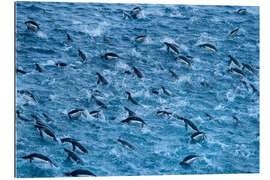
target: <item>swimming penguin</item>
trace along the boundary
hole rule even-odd
[[[41,122],[40,118],[33,114],[30,115],[34,118],[35,122],[34,126],[35,125],[36,125],[40,126],[45,127],[51,131],[53,132],[54,131],[50,128],[52,127],[50,127],[42,121]]]
[[[129,143],[129,142],[122,140],[118,138],[117,141],[121,143],[124,147],[127,147],[132,150],[135,150],[134,146]]]
[[[127,70],[123,73],[130,75],[131,73],[131,72]]]
[[[160,69],[161,70],[163,71],[164,69],[162,65],[161,64],[158,65]]]
[[[216,119],[211,115],[205,112],[206,113],[204,113],[206,117],[208,117],[209,120],[215,120],[216,122],[220,124],[220,121]]]
[[[40,29],[38,24],[36,22],[29,20],[31,21],[26,21],[25,23],[27,27],[28,30],[38,31]]]
[[[139,7],[136,7],[131,10],[130,14],[133,19],[137,19],[137,15],[143,10]]]
[[[98,79],[97,84],[102,83],[103,85],[107,85],[108,83],[108,82],[100,73],[96,72],[96,74],[98,77]]]
[[[135,123],[139,123],[142,128],[144,128],[142,127],[146,124],[141,118],[133,116],[131,117],[129,117],[121,121],[123,123],[129,123],[127,124]]]
[[[104,103],[99,100],[93,95],[91,97],[93,98],[96,104],[102,108],[107,109],[107,107]]]
[[[27,72],[23,71],[24,70],[18,69],[16,67],[16,73],[27,74]]]
[[[87,59],[85,54],[79,49],[78,50],[78,54],[81,58],[83,63],[86,63]]]
[[[213,117],[209,114],[205,112],[205,114],[209,119],[213,119]]]
[[[88,170],[82,169],[79,169],[75,170],[71,172],[65,172],[64,175],[67,176],[77,177],[80,176],[97,176],[95,174]]]
[[[242,8],[238,10],[237,9],[237,13],[242,15],[245,14],[246,14],[247,10],[243,8]]]
[[[156,89],[154,89],[153,88],[152,93],[158,95],[159,93],[160,92]]]
[[[44,124],[36,123],[34,126],[39,130],[41,138],[42,136],[43,138],[43,132],[52,138],[54,138],[52,139],[56,142],[58,142],[56,137],[54,133],[46,124],[46,126],[42,125]]]
[[[193,130],[198,131],[199,131],[195,124],[190,120],[187,119],[179,116],[177,115],[175,115],[176,118],[184,121],[186,130],[187,130],[188,126],[190,126]]]
[[[255,73],[255,69],[248,64],[244,63],[242,63],[242,70],[247,69],[251,74]]]
[[[31,116],[37,123],[41,123],[43,125],[39,118],[35,115],[33,114],[31,114]]]
[[[158,113],[156,114],[163,116],[171,116],[173,114],[171,112],[163,111],[165,110],[161,110],[156,112]]]
[[[59,67],[63,67],[67,66],[67,64],[62,62],[57,62],[55,65]]]
[[[254,85],[250,83],[250,87],[251,87],[254,94],[255,92],[257,96],[259,96],[259,92],[255,87]]]
[[[30,161],[31,164],[34,160],[38,160],[43,161],[50,164],[52,166],[57,167],[57,165],[50,160],[47,156],[37,153],[32,153],[26,156],[21,157],[24,159],[29,159]]]
[[[99,112],[101,111],[97,110],[96,110],[89,112],[89,114],[97,118],[99,117]]]
[[[120,58],[117,54],[110,52],[108,53],[107,53],[101,56],[101,58],[106,59],[104,60],[109,60],[116,59]]]
[[[16,114],[18,118],[24,121],[32,121],[22,116],[21,115],[19,111],[20,110],[16,110]]]
[[[170,72],[175,79],[179,79],[178,75],[173,71],[171,69],[167,70]]]
[[[179,55],[175,57],[175,60],[179,60],[184,63],[188,65],[190,67],[191,66],[191,62],[188,58],[184,56],[179,56]]]
[[[200,83],[200,85],[201,85],[206,88],[212,88],[212,87],[209,83],[204,80],[203,79]]]
[[[200,142],[200,141],[205,139],[206,137],[205,133],[204,132],[200,132],[198,131],[194,133],[191,135],[191,140],[194,142]]]
[[[62,138],[61,141],[61,143],[67,142],[72,144],[72,148],[74,148],[71,150],[75,151],[76,147],[82,151],[82,152],[87,153],[88,153],[87,149],[81,145],[78,141],[78,140],[70,138]]]
[[[142,78],[143,76],[143,75],[135,66],[131,67],[133,68],[134,72],[137,76],[138,78]]]
[[[43,72],[43,69],[38,65],[40,64],[35,63],[36,70],[39,72]]]
[[[124,108],[127,112],[128,110],[128,115],[129,117],[133,117],[136,116],[136,113],[130,110],[129,108],[125,107]]]
[[[168,53],[171,49],[171,51],[177,54],[179,54],[179,52],[177,48],[179,47],[177,45],[172,43],[164,42],[165,46],[166,45]]]
[[[105,35],[103,37],[103,42],[106,43],[112,43],[112,40],[108,37]]]
[[[234,125],[238,126],[240,124],[240,120],[234,115],[232,115],[233,119],[234,119],[236,124]]]
[[[237,27],[237,28],[230,32],[230,34],[231,36],[235,36],[238,32],[239,31],[239,27]]]
[[[126,91],[126,94],[128,94],[128,100],[132,102],[133,104],[138,105],[139,105],[138,102],[133,99],[130,92]]]
[[[69,41],[73,41],[71,37],[68,33],[66,33],[67,37],[68,42]]]
[[[164,94],[168,96],[172,95],[166,90],[164,86],[161,86],[161,90],[162,89]]]
[[[77,163],[83,165],[84,165],[84,163],[81,158],[71,151],[65,148],[64,149],[64,150],[68,155],[67,159],[70,160],[72,159],[73,160]]]
[[[204,48],[214,52],[217,52],[217,48],[213,45],[208,43],[203,43],[205,44],[200,44],[199,46],[200,48]]]
[[[147,35],[143,35],[141,36],[137,36],[135,39],[136,42],[143,42],[145,40],[146,36]]]
[[[241,67],[241,65],[239,61],[230,55],[227,56],[230,58],[229,63],[230,65],[232,62],[239,67]]]
[[[41,114],[46,118],[47,122],[52,122],[53,121],[47,114],[43,113]]]
[[[195,155],[189,155],[187,156],[183,159],[184,160],[179,163],[181,165],[188,165],[188,167],[191,163],[199,158],[199,156]]]
[[[84,110],[82,109],[73,109],[75,110],[70,110],[72,111],[68,112],[68,115],[69,119],[76,118],[80,117]]]
[[[34,96],[30,91],[26,90],[17,90],[17,93],[26,95],[36,102],[37,102],[36,98]]]

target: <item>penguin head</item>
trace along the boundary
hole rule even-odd
[[[130,92],[126,91],[124,92],[130,96],[132,94]]]

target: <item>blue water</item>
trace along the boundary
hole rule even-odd
[[[21,2],[16,2],[16,69],[25,70],[26,74],[16,73],[16,90],[29,90],[37,101],[25,94],[16,93],[16,110],[29,121],[16,117],[16,177],[57,177],[64,176],[64,172],[69,172],[81,168],[89,170],[98,176],[162,175],[193,174],[249,173],[259,173],[259,94],[252,90],[251,84],[259,91],[259,7],[216,6],[123,4],[77,3]],[[53,130],[58,140],[65,137],[76,138],[88,151],[88,155],[77,150],[75,152],[84,162],[84,166],[68,160],[64,147],[71,150],[70,143],[57,143],[46,137],[42,138],[34,125],[32,114],[36,115]],[[186,131],[184,122],[172,116],[166,117],[157,114],[157,110],[165,110],[189,119],[202,131],[206,134],[206,139],[199,142],[192,142],[190,137],[195,131],[189,127]],[[240,80],[240,76],[228,71],[230,67],[238,67],[234,63],[229,64],[229,54],[242,63],[247,63],[255,69],[254,74],[245,69],[243,79],[247,84],[247,88]],[[191,67],[174,59],[174,54],[167,51],[164,42],[177,44],[180,55],[193,57]],[[33,163],[21,158],[32,153],[39,153],[47,156],[59,167],[52,167],[44,163]],[[135,112],[147,124],[143,127],[120,123],[129,116],[124,106]],[[139,5],[142,9],[136,19],[123,19],[122,10],[127,12]],[[189,154],[200,156],[188,167],[178,165]],[[69,119],[67,113],[76,108],[84,109],[84,113],[79,118]],[[40,30],[36,32],[28,30],[24,21],[33,20],[39,24]],[[105,60],[100,57],[107,52],[113,52],[119,55],[119,60]],[[215,46],[218,51],[214,52],[198,47],[204,43],[209,43]],[[97,71],[110,83],[107,85],[97,84]],[[126,141],[133,145],[136,150],[132,150],[117,142],[118,138]],[[93,95],[107,105],[107,109],[100,108],[91,97]],[[135,105],[128,101],[126,91],[131,92],[132,96],[140,105]],[[82,50],[88,59],[84,64],[78,54],[78,49]],[[142,72],[143,78],[138,78],[132,69],[133,65]],[[146,34],[145,42],[135,42],[135,37]],[[94,110],[100,110],[100,115],[97,119],[88,113]],[[232,37],[229,32],[238,27],[240,31]],[[237,14],[236,11],[241,8],[247,9],[246,14]],[[67,67],[56,67],[57,62],[65,62]],[[36,62],[44,71],[39,73],[35,67]],[[161,85],[172,95],[167,96],[162,90]],[[46,113],[53,121],[47,121],[42,113]],[[66,33],[71,34],[72,42],[67,40]],[[175,72],[179,78],[173,77],[169,69]],[[206,117],[206,111],[213,119]],[[239,118],[239,124],[232,116]],[[155,89],[159,94],[151,93]],[[131,74],[123,73],[130,70]],[[110,41],[104,41],[104,37]]]

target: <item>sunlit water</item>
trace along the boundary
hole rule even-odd
[[[28,96],[16,93],[16,108],[29,122],[16,117],[16,177],[55,177],[64,176],[64,172],[69,172],[79,168],[87,169],[99,176],[160,175],[183,174],[244,173],[259,173],[259,94],[254,93],[250,84],[259,90],[259,7],[172,5],[101,4],[95,3],[60,3],[16,2],[16,67],[27,72],[27,74],[16,73],[16,90],[29,90],[33,95],[37,102]],[[52,128],[57,138],[70,137],[77,139],[88,151],[88,155],[76,150],[75,152],[84,162],[84,166],[68,160],[63,148],[72,149],[69,144],[57,143],[46,137],[41,138],[38,131],[34,126],[33,113]],[[195,131],[190,128],[186,131],[184,122],[173,117],[164,117],[157,114],[157,110],[165,110],[191,120],[207,137],[203,142],[193,143],[190,137]],[[244,77],[247,87],[240,81],[240,76],[227,71],[236,64],[229,64],[229,54],[242,63],[248,63],[257,71],[253,74],[244,69]],[[191,67],[174,59],[172,52],[168,53],[164,41],[177,44],[180,55],[193,57]],[[59,167],[52,167],[43,163],[31,163],[21,157],[31,153],[38,153],[48,156]],[[134,112],[147,123],[143,128],[120,122],[129,116],[124,105]],[[122,9],[128,12],[138,5],[142,8],[137,19],[123,19]],[[184,167],[178,164],[189,154],[199,155],[198,160],[193,162],[190,167]],[[84,115],[76,119],[68,119],[68,112],[76,108],[84,109]],[[36,32],[28,30],[24,22],[32,19],[39,24],[40,30]],[[107,52],[113,52],[119,55],[121,59],[105,60],[100,57]],[[204,43],[210,43],[219,50],[215,53],[198,46]],[[110,83],[107,85],[97,84],[97,71]],[[135,151],[125,147],[116,140],[119,138],[133,144]],[[93,95],[106,104],[108,109],[101,109],[91,97]],[[78,49],[82,50],[88,59],[84,65],[78,55]],[[132,96],[140,105],[135,105],[128,101],[126,91],[131,92]],[[142,72],[143,78],[138,78],[131,67],[134,66]],[[100,110],[100,115],[97,119],[88,113],[94,110]],[[135,42],[135,38],[141,35],[147,36],[144,42]],[[235,13],[239,8],[247,8],[247,14]],[[230,32],[239,26],[239,32],[231,37]],[[65,62],[67,67],[56,67],[57,62]],[[34,66],[36,62],[44,71],[39,73]],[[47,122],[42,113],[46,113],[53,121]],[[167,95],[161,90],[162,85],[171,95]],[[66,33],[71,35],[73,42],[68,41]],[[170,69],[178,75],[178,79],[172,76]],[[208,118],[205,113],[210,114],[214,119]],[[151,90],[157,90],[159,94],[154,94]],[[239,124],[232,116],[239,118]],[[131,74],[124,73],[129,70]]]

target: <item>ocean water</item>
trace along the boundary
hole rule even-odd
[[[25,71],[27,74],[16,72],[16,110],[20,112],[16,117],[16,177],[63,177],[64,173],[79,169],[86,169],[99,176],[169,175],[194,174],[259,173],[259,37],[259,7],[175,5],[143,4],[64,3],[42,2],[16,2],[16,68]],[[85,164],[80,164],[68,159],[64,148],[73,150],[69,143],[61,143],[60,139],[67,137],[77,139],[88,150],[87,155],[77,149],[73,152],[82,159]],[[41,137],[38,129],[34,126],[35,122],[34,114],[52,130],[57,138],[58,143],[45,136]],[[193,122],[200,131],[205,133],[206,138],[197,142],[192,141],[190,136],[196,131],[189,127],[186,129],[184,122],[175,116],[183,117]],[[32,153],[39,153],[48,157],[57,167],[51,166],[45,163],[37,163],[21,158]],[[180,56],[190,56],[191,66],[175,60],[175,53],[167,50],[164,42],[176,44]],[[128,113],[123,107],[127,107],[145,122],[144,127],[120,122],[128,117]],[[128,13],[138,5],[142,10],[135,18],[123,19],[123,10]],[[188,155],[197,155],[199,158],[186,167],[178,164]],[[36,31],[28,30],[25,22],[30,20],[37,22],[40,29]],[[67,113],[74,109],[82,109],[83,113],[79,117],[70,119]],[[119,59],[107,60],[100,57],[109,52],[117,53]],[[199,46],[206,43],[215,45],[217,53]],[[108,84],[97,83],[98,79],[96,72],[98,72],[107,80]],[[91,95],[106,104],[107,109],[100,107]],[[84,53],[87,59],[84,64],[78,53],[78,48]],[[229,54],[240,62],[239,67],[230,61]],[[231,67],[240,69],[243,75],[228,71]],[[160,110],[172,112],[168,117],[156,113]],[[144,76],[140,79],[133,70],[134,65]],[[123,145],[117,139],[131,143],[134,149]],[[146,35],[144,42],[136,42],[135,37]],[[128,99],[127,90],[139,105],[134,104]],[[252,68],[253,72],[243,67],[242,63],[249,64]],[[99,116],[95,117],[88,112],[99,110]],[[247,9],[245,14],[236,13],[241,8]],[[234,35],[229,35],[236,27],[240,30]],[[60,62],[68,65],[61,68],[55,65]],[[38,72],[35,64],[39,65],[43,71]],[[71,36],[72,41],[67,40],[67,33]],[[161,87],[165,88],[169,95],[164,92]],[[175,78],[170,71],[176,72]],[[44,113],[51,119],[45,118]]]

